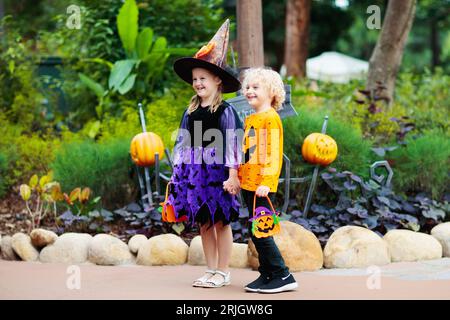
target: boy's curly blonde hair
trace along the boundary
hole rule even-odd
[[[269,91],[269,94],[272,98],[271,105],[275,110],[279,110],[285,100],[285,91],[283,82],[281,76],[276,72],[270,69],[264,68],[251,68],[245,71],[242,85],[243,95],[247,94],[246,93],[247,84],[257,82],[267,90]]]

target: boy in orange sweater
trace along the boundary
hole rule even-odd
[[[267,196],[272,198],[277,190],[279,176],[281,171],[283,155],[283,127],[277,111],[285,100],[285,94],[283,82],[279,74],[272,70],[260,68],[248,69],[245,74],[242,87],[247,100],[255,112],[245,119],[245,130],[243,143],[244,163],[239,168],[238,174],[243,196],[251,217],[253,208],[261,206],[270,208]],[[275,293],[292,290],[299,286],[287,267],[272,236],[264,238],[256,238],[251,232],[251,226],[249,231],[259,256],[259,268],[260,276],[254,281],[245,286],[245,291],[265,293]]]

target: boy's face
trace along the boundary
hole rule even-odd
[[[202,100],[210,98],[212,96],[216,93],[221,82],[221,79],[213,74],[207,70],[202,68],[194,68],[192,71],[192,85],[197,94]]]
[[[269,90],[257,80],[252,80],[254,81],[249,81],[247,85],[244,89],[244,93],[247,100],[250,105],[257,111],[264,107],[271,106],[271,101],[272,99],[269,94]]]

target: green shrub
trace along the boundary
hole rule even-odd
[[[0,153],[0,198],[2,198],[5,194],[8,186],[5,178],[7,173],[8,165],[8,161],[5,154]]]
[[[146,125],[146,129],[159,135],[162,139],[166,148],[172,149],[174,141],[171,140],[172,133],[179,127],[182,115],[188,104],[189,100],[193,93],[190,87],[185,86],[183,89],[174,89],[167,91],[165,95],[155,99],[144,107]],[[133,102],[128,105],[122,107],[123,111],[120,117],[116,117],[108,115],[102,123],[102,127],[100,141],[107,141],[117,138],[127,138],[130,142],[134,135],[142,132],[137,104]]]
[[[406,145],[392,152],[392,167],[394,171],[393,183],[396,189],[403,192],[427,192],[431,194],[434,199],[440,199],[449,189],[450,181],[449,177],[450,171],[450,141],[440,130],[433,130],[416,139],[409,137]]]
[[[2,180],[5,190],[15,185],[20,184],[26,181],[34,174],[41,175],[48,172],[50,163],[54,158],[55,151],[57,151],[61,144],[61,140],[52,134],[41,134],[35,133],[31,134],[27,134],[21,126],[17,124],[13,124],[8,121],[4,115],[0,115],[0,135],[3,139],[0,139],[0,152],[5,158],[7,169],[2,174]]]
[[[420,132],[434,128],[442,130],[446,135],[450,135],[448,118],[450,102],[450,75],[443,73],[442,69],[437,68],[433,74],[427,70],[422,74],[418,75],[410,73],[404,73],[400,74],[396,83],[396,98],[395,105],[402,105],[405,109],[405,115],[409,116],[416,125],[416,130]]]
[[[154,101],[154,102],[147,106],[147,129],[156,133],[161,136],[166,147],[172,149],[174,141],[171,140],[172,133],[178,129],[183,114],[189,103],[191,97],[194,93],[191,87],[187,87],[171,91],[160,99]]]
[[[330,117],[328,123],[327,130],[327,134],[334,138],[338,146],[338,154],[337,159],[330,165],[340,170],[349,170],[363,177],[369,177],[369,167],[373,158],[370,143],[362,139],[359,133],[354,129],[334,118]],[[304,162],[301,153],[301,147],[306,136],[314,132],[321,132],[323,121],[324,113],[316,112],[300,112],[297,117],[291,117],[284,120],[284,151],[290,159],[292,164],[291,171],[291,176],[306,176],[311,174],[314,166]]]
[[[369,167],[373,160],[375,154],[370,150],[371,144],[367,140],[363,140],[361,136],[357,130],[343,123],[337,119],[330,117],[328,123],[327,130],[327,134],[334,138],[338,146],[338,154],[336,159],[329,167],[337,168],[340,171],[351,171],[364,178],[368,178],[369,174]],[[291,177],[311,177],[314,170],[314,165],[306,163],[303,159],[301,151],[301,147],[306,136],[314,132],[321,132],[325,112],[317,111],[300,112],[298,116],[285,119],[283,122],[284,128],[284,153],[288,156],[291,161]],[[307,179],[306,183],[292,183],[290,187],[290,193],[291,197],[295,198],[297,203],[301,204],[305,203],[308,189],[311,181]],[[283,188],[279,188],[280,194],[284,196]],[[326,169],[321,168],[320,172]]]
[[[376,145],[389,144],[395,142],[398,133],[401,129],[398,123],[390,119],[394,118],[408,117],[406,121],[414,124],[415,128],[410,134],[421,133],[432,128],[440,128],[446,136],[450,136],[448,117],[448,107],[450,103],[450,76],[444,74],[441,69],[436,69],[435,73],[426,72],[420,75],[406,72],[399,74],[396,84],[395,99],[391,107],[386,107],[382,102],[377,103],[377,112],[373,113],[369,111],[369,103],[358,104],[356,100],[363,100],[364,96],[357,91],[365,87],[365,81],[355,81],[345,84],[338,84],[327,82],[314,82],[305,80],[294,84],[292,100],[295,107],[300,110],[315,111],[321,111],[328,114],[333,118],[339,120],[360,131],[363,137],[369,139]]]
[[[3,32],[0,38],[0,113],[6,115],[8,119],[11,123],[20,123],[24,128],[30,130],[32,126],[34,131],[42,126],[44,122],[44,114],[43,95],[39,92],[37,78],[35,73],[36,69],[35,61],[29,57],[29,53],[31,49],[30,41],[24,40],[14,28],[14,21],[9,15],[0,21],[0,29],[4,28],[9,31]]]
[[[77,187],[88,187],[92,189],[95,196],[101,196],[103,205],[108,208],[121,206],[128,202],[131,193],[130,189],[133,185],[129,177],[130,162],[129,151],[129,139],[115,139],[102,144],[89,141],[71,143],[63,146],[56,155],[55,160],[50,166],[54,171],[54,177],[56,181],[60,182],[63,192],[68,192]]]

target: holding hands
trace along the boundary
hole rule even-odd
[[[239,193],[240,189],[240,182],[237,174],[237,170],[235,169],[230,169],[229,172],[229,178],[225,181],[223,183],[223,189],[232,195],[235,195]]]

